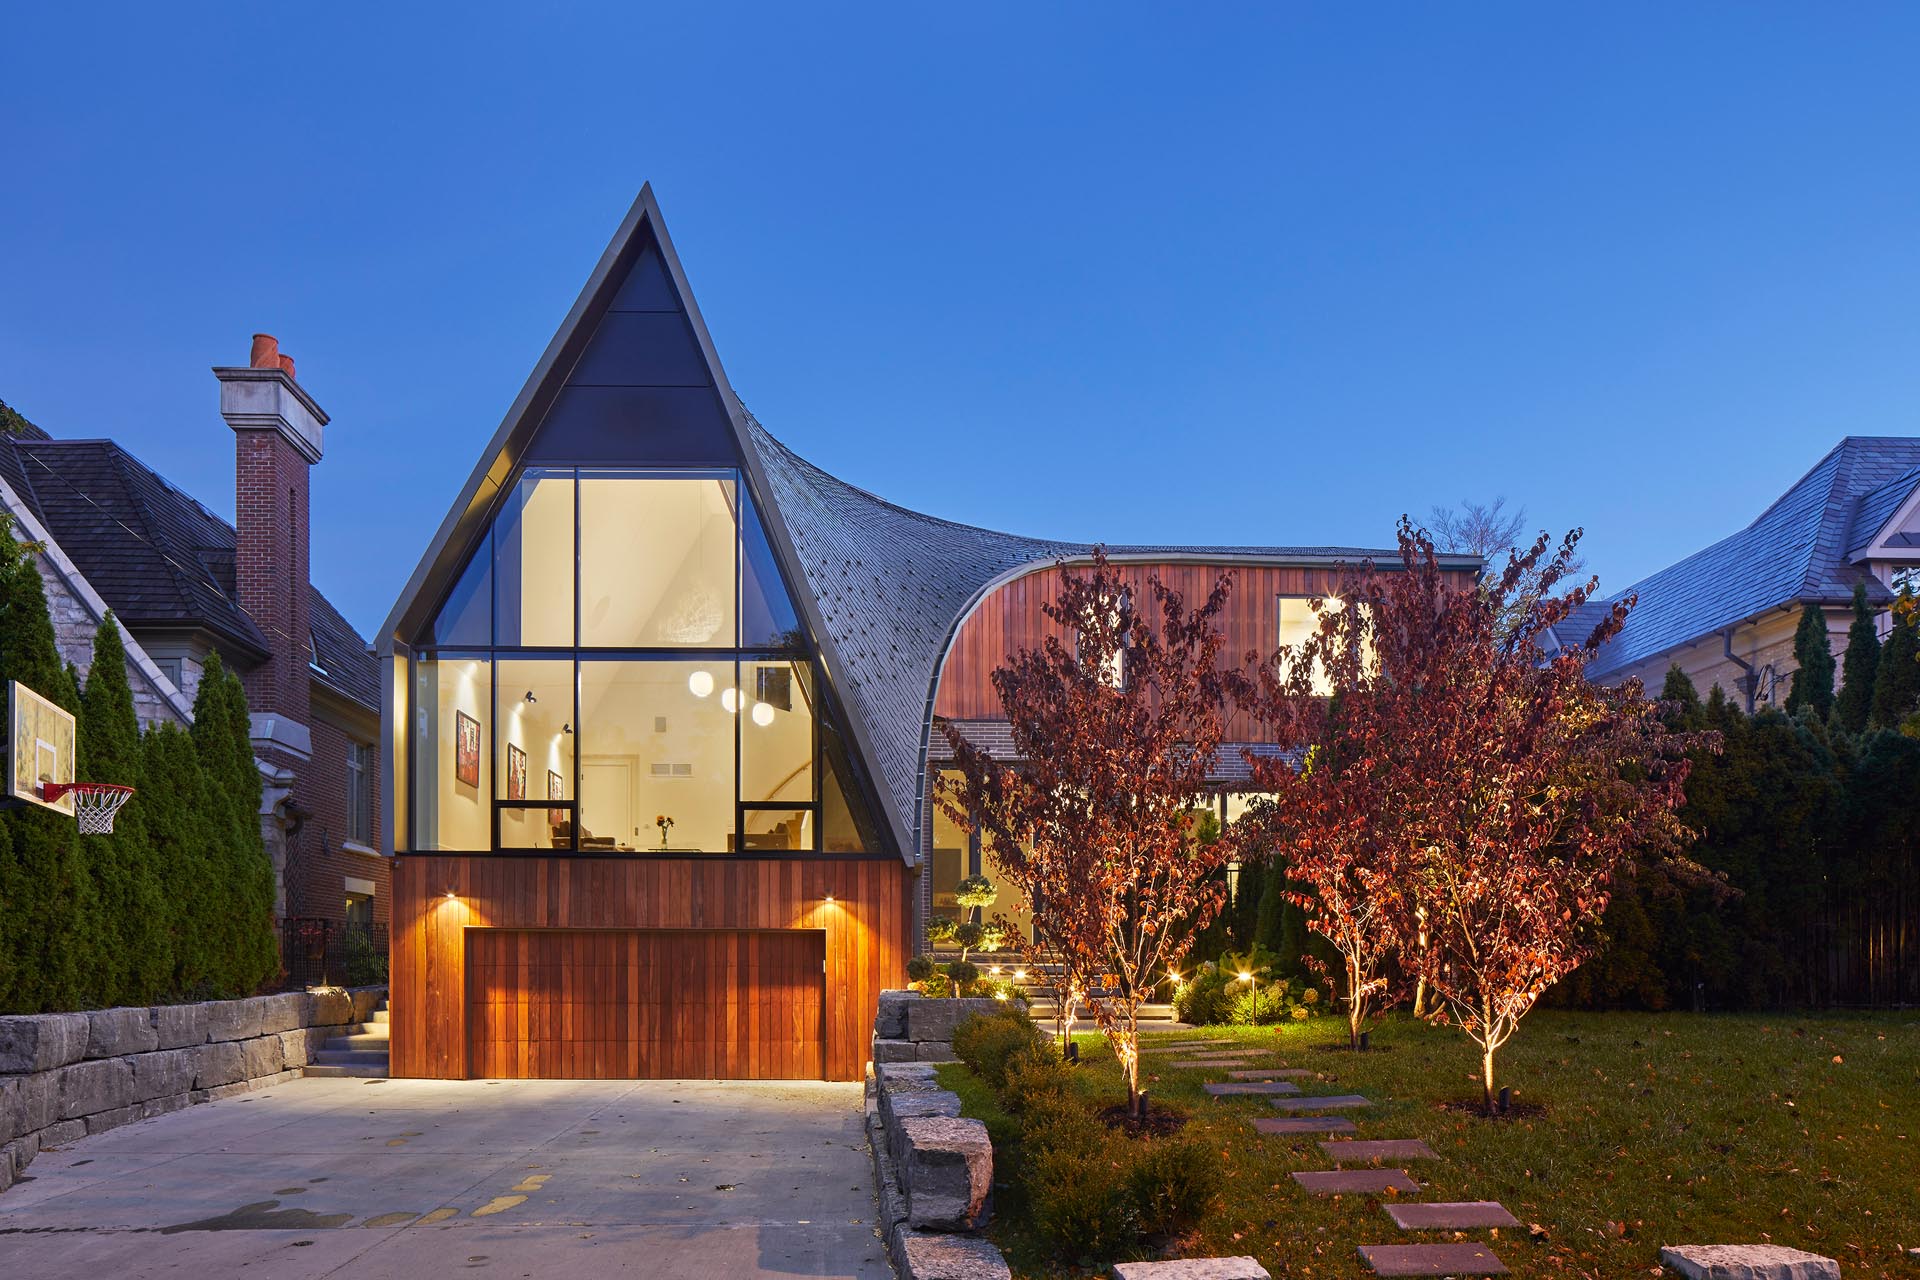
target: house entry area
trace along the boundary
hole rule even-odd
[[[824,1066],[825,931],[816,930],[527,930],[479,928],[466,930],[468,1073],[474,1078],[821,1079]]]

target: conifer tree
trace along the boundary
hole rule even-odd
[[[204,768],[190,736],[178,726],[163,721],[147,731],[141,742],[145,782],[137,800],[147,829],[156,881],[163,887],[168,906],[163,947],[171,966],[165,987],[183,998],[208,998],[220,987],[219,945],[226,926],[223,919],[224,885],[219,882],[212,852],[214,831],[224,834],[229,824],[223,815],[217,823],[209,818],[220,806],[211,797]]]
[[[1816,718],[1824,721],[1833,709],[1835,663],[1831,650],[1824,613],[1818,604],[1807,604],[1803,610],[1794,641],[1794,653],[1798,668],[1793,674],[1785,709],[1789,715],[1796,715],[1803,710],[1810,710]]]
[[[210,808],[225,821],[213,823],[219,832],[212,853],[216,877],[226,894],[221,933],[221,964],[215,980],[223,991],[245,995],[277,972],[279,962],[272,917],[274,873],[264,847],[260,823],[262,785],[252,752],[249,716],[244,691],[237,676],[226,671],[215,654],[207,662],[196,699],[191,735],[212,792]]]
[[[1880,656],[1869,720],[1874,728],[1895,729],[1920,706],[1920,624],[1912,607],[1896,607],[1893,612],[1893,626]],[[1911,601],[1912,597],[1903,591],[1902,600]]]
[[[1835,707],[1835,716],[1840,728],[1849,733],[1859,733],[1867,727],[1872,708],[1877,674],[1881,658],[1881,648],[1872,610],[1868,602],[1866,586],[1864,582],[1856,584],[1852,599],[1853,619],[1849,629],[1847,648],[1842,661],[1843,682]]]
[[[11,975],[10,987],[0,992],[0,1011],[25,1013],[86,1008],[103,1002],[101,923],[93,880],[79,853],[77,829],[71,817],[36,805],[23,805],[0,816],[8,831],[7,872],[0,879],[15,894],[0,911],[7,919]],[[14,539],[11,521],[0,519],[0,680],[17,680],[70,712],[77,710],[78,696],[58,648],[33,551]]]
[[[78,745],[79,775],[88,780],[136,787],[136,796],[118,812],[112,834],[91,838],[84,847],[100,888],[106,934],[120,950],[108,962],[115,1004],[151,1003],[167,989],[173,968],[165,893],[156,875],[144,808],[145,773],[138,720],[126,671],[126,654],[118,625],[110,614],[96,631],[92,662],[81,702]]]
[[[1668,721],[1674,728],[1701,728],[1704,712],[1696,687],[1677,663],[1668,669],[1660,694],[1660,701],[1667,705]]]

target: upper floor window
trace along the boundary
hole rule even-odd
[[[1310,596],[1280,596],[1277,600],[1277,645],[1283,648],[1290,648],[1304,642],[1318,631],[1321,615],[1312,609]],[[1312,692],[1326,697],[1332,693],[1331,684],[1321,664],[1316,660],[1312,676]],[[1322,612],[1331,612],[1340,608],[1340,601],[1330,597],[1322,597]]]
[[[346,775],[346,817],[347,839],[370,845],[373,837],[372,809],[372,794],[373,748],[368,744],[351,741],[347,744]]]
[[[819,678],[766,535],[737,472],[532,469],[519,476],[411,663],[408,771],[414,849],[548,849],[602,853],[876,850],[867,808],[851,787],[852,762],[823,705]]]

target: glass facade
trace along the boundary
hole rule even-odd
[[[816,668],[772,551],[737,472],[534,468],[518,476],[407,667],[405,779],[411,802],[410,846],[414,850],[697,854],[883,851],[846,747],[825,706]]]

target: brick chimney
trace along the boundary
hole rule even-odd
[[[252,716],[255,750],[267,764],[291,765],[310,757],[309,468],[322,457],[322,430],[329,418],[296,381],[294,359],[281,353],[273,335],[255,334],[247,367],[214,367],[221,389],[221,413],[236,436],[236,592],[238,601],[266,637],[271,652],[267,661],[243,675]]]

